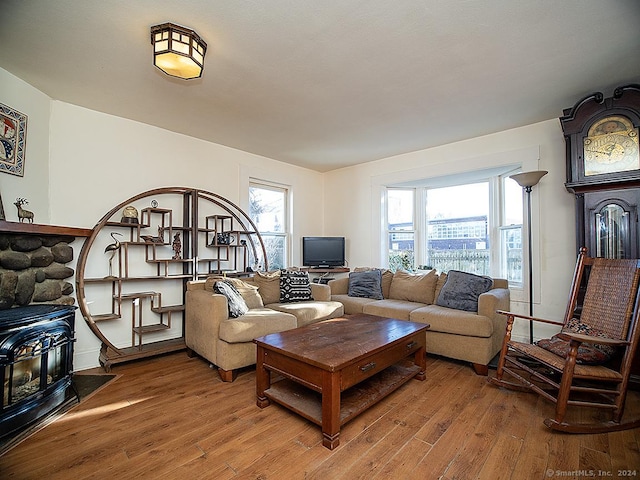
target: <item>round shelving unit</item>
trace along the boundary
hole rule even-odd
[[[112,364],[184,349],[184,301],[187,282],[203,279],[212,274],[235,276],[249,275],[252,266],[261,264],[266,270],[266,250],[262,239],[250,217],[235,204],[217,194],[197,189],[181,187],[164,187],[141,193],[122,202],[105,214],[92,230],[79,255],[76,280],[78,303],[83,316],[91,330],[102,342],[99,362],[108,371]]]

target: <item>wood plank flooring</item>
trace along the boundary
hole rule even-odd
[[[640,476],[640,429],[599,435],[566,435],[549,430],[541,422],[554,411],[551,404],[534,395],[495,388],[465,364],[444,359],[427,357],[427,381],[412,381],[341,428],[340,446],[332,452],[322,446],[320,428],[276,404],[260,410],[255,404],[255,369],[244,369],[233,383],[221,383],[216,371],[200,358],[188,358],[184,351],[160,357],[119,365],[112,369],[120,377],[0,457],[0,478],[5,479],[236,479],[448,479],[524,479],[605,477],[604,471],[612,478]],[[627,405],[627,415],[640,415],[640,392],[631,392]],[[586,417],[591,412],[577,411],[576,415]]]

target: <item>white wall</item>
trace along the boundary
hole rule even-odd
[[[434,148],[413,152],[330,172],[325,175],[326,193],[326,212],[325,230],[327,234],[343,235],[347,237],[347,256],[350,266],[381,265],[380,255],[382,238],[381,211],[379,185],[412,179],[426,178],[501,165],[507,162],[524,162],[524,170],[548,170],[549,172],[533,190],[533,209],[539,213],[540,226],[534,222],[533,232],[539,232],[539,251],[534,250],[536,316],[561,319],[564,314],[576,256],[574,217],[574,197],[564,189],[565,175],[565,145],[559,121],[555,119],[545,122]],[[514,338],[528,339],[528,323],[519,321],[514,329]],[[528,314],[528,302],[512,301],[512,310]],[[535,337],[540,339],[557,330],[536,326]]]

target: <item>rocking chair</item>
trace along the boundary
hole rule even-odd
[[[586,256],[586,248],[582,248],[578,257],[567,308],[563,323],[500,311],[507,316],[506,332],[495,377],[488,380],[493,384],[517,390],[532,391],[555,403],[555,418],[548,418],[543,421],[547,427],[570,433],[599,433],[640,427],[640,419],[622,422],[631,366],[637,348],[640,331],[638,324],[639,310],[639,298],[640,260],[592,258]],[[548,340],[541,340],[534,344],[511,341],[511,333],[515,317],[562,326],[561,332]],[[611,420],[576,423],[565,419],[568,406],[592,407],[611,411]],[[504,380],[505,374],[509,375],[517,382]],[[584,292],[584,300],[579,300]]]

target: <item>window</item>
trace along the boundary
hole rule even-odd
[[[386,187],[386,214],[388,261],[390,269],[435,269],[446,272],[453,269],[508,279],[511,286],[522,286],[522,232],[523,196],[521,187],[506,175],[513,173],[513,168],[506,168],[424,180]]]
[[[389,189],[387,193],[387,229],[389,268],[393,271],[399,269],[410,270],[414,268],[415,250],[415,220],[414,216],[415,194],[415,189]]]
[[[262,237],[266,251],[269,270],[284,268],[288,265],[288,244],[289,240],[288,223],[289,214],[288,197],[288,188],[264,182],[251,181],[249,187],[249,214]],[[252,263],[259,268],[264,268],[259,259],[253,259]]]

